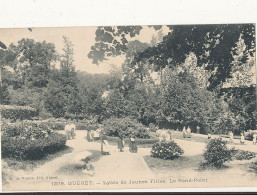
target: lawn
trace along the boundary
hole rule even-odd
[[[150,155],[148,156],[144,156],[144,159],[147,164],[152,171],[155,172],[161,173],[165,173],[168,171],[177,171],[182,170],[193,169],[197,170],[200,166],[203,160],[203,159],[202,155],[188,156],[181,156],[176,159],[171,160],[167,160],[151,157]]]
[[[59,168],[58,172],[61,174],[63,174],[73,176],[87,176],[87,174],[82,170],[86,169],[86,164],[88,165],[92,163],[93,162],[97,161],[103,156],[100,151],[96,150],[88,150],[91,154],[91,155],[87,157],[83,160],[85,162],[81,164],[69,164]],[[94,168],[91,164],[90,167],[91,165],[90,169],[93,170],[94,170]]]
[[[50,154],[39,160],[19,160],[11,158],[3,158],[2,160],[7,163],[9,168],[16,171],[21,170],[28,171],[32,171],[38,167],[46,163],[51,161],[56,158],[60,157],[65,154],[70,153],[74,150],[71,147],[65,146],[64,149],[58,152],[51,154]]]

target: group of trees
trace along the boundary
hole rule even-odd
[[[212,131],[218,133],[224,131],[233,130],[238,133],[243,130],[256,129],[256,99],[255,86],[251,81],[254,62],[255,45],[254,38],[254,24],[242,24],[238,25],[203,25],[169,26],[170,32],[164,36],[161,32],[161,26],[150,26],[159,32],[157,36],[152,38],[151,43],[143,43],[137,40],[128,40],[140,34],[142,26],[110,27],[99,27],[96,31],[95,43],[88,55],[96,65],[112,56],[125,55],[125,60],[120,69],[115,69],[109,74],[92,74],[76,71],[73,56],[73,46],[67,37],[64,37],[64,46],[62,54],[57,53],[54,44],[26,39],[20,40],[17,45],[11,44],[7,49],[0,49],[0,60],[2,75],[2,104],[28,105],[37,108],[43,117],[97,117],[99,122],[111,117],[122,118],[129,116],[146,125],[152,123],[162,126],[168,125],[173,128],[180,128],[189,125],[193,128],[200,125],[202,132]],[[229,82],[231,90],[224,87]]]
[[[64,37],[64,46],[62,54],[58,54],[54,44],[45,42],[37,42],[31,39],[23,39],[19,41],[17,45],[12,44],[6,49],[1,49],[0,51],[1,59],[0,57],[2,84],[2,93],[1,104],[7,104],[19,105],[23,106],[28,105],[37,109],[41,115],[60,117],[65,115],[65,113],[76,113],[80,110],[76,107],[78,90],[77,83],[78,83],[77,76],[73,62],[73,48],[72,44],[67,37]],[[59,70],[55,67],[59,65]]]
[[[116,27],[99,27],[96,32],[96,42],[89,54],[88,57],[93,59],[94,63],[102,62],[110,56],[125,55],[126,59],[123,65],[121,78],[123,85],[119,95],[113,95],[126,105],[138,114],[137,119],[144,123],[153,122],[160,125],[167,124],[175,128],[189,125],[194,127],[197,125],[202,127],[203,131],[222,132],[232,130],[237,133],[244,130],[252,129],[256,129],[256,85],[253,81],[253,72],[255,52],[255,28],[253,24],[237,24],[229,25],[226,24],[222,25],[179,25],[167,26],[171,31],[158,42],[155,37],[150,44],[145,44],[138,41],[128,41],[139,34],[143,27],[136,26]],[[151,73],[159,73],[161,83],[157,84],[152,82]],[[238,88],[238,90],[225,90],[227,83],[233,89]],[[160,30],[162,26],[148,26],[156,30]],[[140,87],[145,90],[142,95],[136,90]],[[132,106],[129,104],[129,100],[133,100]],[[150,96],[147,92],[149,88],[151,89]],[[144,103],[139,102],[142,96]],[[125,105],[121,111],[125,111]],[[242,92],[248,92],[243,95]]]

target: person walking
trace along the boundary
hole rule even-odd
[[[123,152],[125,142],[124,141],[124,136],[122,132],[119,132],[118,135],[118,139],[119,137],[118,142],[118,149],[121,151],[119,152]]]

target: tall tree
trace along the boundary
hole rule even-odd
[[[77,76],[75,69],[74,61],[73,56],[73,45],[67,37],[63,37],[64,43],[63,54],[60,55],[60,70],[56,70],[53,74],[52,78],[48,85],[46,96],[46,100],[45,104],[48,111],[49,111],[57,117],[62,117],[66,114],[76,114],[80,113],[81,109],[79,105],[80,100],[79,99],[77,83],[78,83]]]

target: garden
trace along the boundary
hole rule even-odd
[[[254,143],[256,128],[256,80],[252,70],[255,63],[255,51],[254,24],[233,24],[229,25],[206,25],[166,26],[166,34],[161,26],[99,27],[95,28],[94,44],[90,46],[86,56],[93,64],[107,66],[104,61],[111,57],[123,57],[123,62],[117,67],[113,66],[107,73],[91,73],[77,69],[75,58],[75,46],[69,37],[63,36],[63,46],[60,51],[55,43],[27,38],[23,38],[0,51],[0,61],[2,76],[1,113],[1,152],[5,167],[18,171],[32,170],[33,174],[44,173],[46,169],[53,174],[92,177],[98,178],[103,174],[115,170],[121,174],[144,175],[143,171],[149,171],[160,176],[190,172],[194,174],[221,172],[229,173],[238,170],[242,171],[242,175],[249,172],[256,174],[256,147]],[[146,43],[136,39],[142,29],[154,30],[151,41]],[[74,139],[67,139],[65,126],[73,122],[76,128],[76,135]],[[101,155],[99,152],[104,143],[109,143],[110,155]],[[97,130],[101,133],[98,140],[88,141],[86,137]],[[116,148],[122,136],[125,142],[124,152]],[[127,148],[132,145],[132,139],[138,148],[137,152],[128,152]],[[87,168],[90,174],[83,173]],[[233,139],[229,140],[232,132]]]

